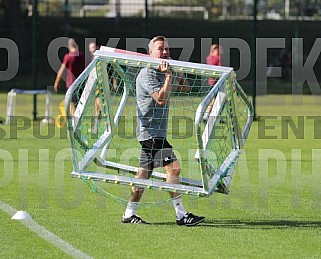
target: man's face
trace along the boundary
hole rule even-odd
[[[88,47],[90,53],[93,55],[96,50],[96,44],[94,43],[90,43]]]
[[[154,45],[152,49],[150,49],[149,54],[150,52],[150,56],[157,58],[166,59],[168,59],[170,55],[169,52],[169,48],[167,42],[165,42],[162,40],[158,40],[154,42]]]

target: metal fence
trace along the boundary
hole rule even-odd
[[[38,12],[40,16],[57,16],[84,17],[107,17],[111,18],[130,17],[165,17],[212,20],[219,19],[252,19],[252,12],[254,0],[153,0],[60,0],[38,0]],[[258,0],[258,15],[260,19],[295,19],[299,16],[308,20],[321,18],[321,0],[308,1],[304,0],[267,0],[269,1]],[[21,3],[23,9],[27,12],[28,16],[32,16],[32,0],[26,0]]]
[[[166,1],[154,0],[97,0],[89,1],[81,0],[83,1],[63,0],[38,0],[38,14],[41,16],[64,16],[67,14],[71,17],[106,17],[110,18],[119,17],[147,17],[145,16],[154,17],[175,17],[203,19],[209,19],[209,14],[212,13],[212,5],[189,4],[189,0],[185,3],[181,1],[176,5],[170,4],[172,5],[166,4]],[[26,1],[22,4],[22,8],[26,10],[28,16],[32,16],[32,1]]]

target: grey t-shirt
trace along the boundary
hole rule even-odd
[[[165,138],[167,134],[168,121],[169,103],[169,98],[166,102],[165,105],[161,106],[151,97],[152,93],[159,91],[163,84],[165,79],[165,75],[159,72],[154,69],[148,68],[143,68],[139,73],[136,79],[137,110],[137,114],[138,118],[137,123],[136,133],[138,141],[141,141],[153,138]]]

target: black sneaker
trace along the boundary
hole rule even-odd
[[[178,225],[193,226],[194,226],[204,221],[205,219],[205,217],[203,216],[198,216],[191,214],[193,213],[187,212],[182,219],[178,220],[176,220],[176,224]]]
[[[143,220],[138,216],[136,215],[132,215],[131,217],[125,218],[123,215],[121,221],[123,223],[138,224],[150,224],[148,223]]]
[[[217,187],[217,192],[220,193],[225,194],[229,194],[229,190],[228,189],[224,183],[225,182],[220,182]]]

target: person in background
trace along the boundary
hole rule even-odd
[[[210,52],[206,58],[206,63],[211,65],[220,66],[221,66],[221,53],[220,55],[221,49],[218,44],[213,44],[210,48]]]
[[[210,51],[207,57],[206,58],[206,63],[210,65],[221,66],[221,49],[218,44],[214,44],[210,47]],[[208,106],[204,114],[203,119],[205,121],[207,121],[210,113],[214,104],[215,100],[215,98]],[[217,81],[213,78],[209,78],[208,81],[208,85],[212,87],[216,84]]]
[[[97,49],[98,51],[100,47],[100,44],[97,44],[97,43],[93,41],[94,42],[90,42],[88,46],[88,50],[89,50],[91,56],[91,60],[90,60],[91,62],[94,58],[94,53]]]
[[[209,119],[209,116],[211,113],[218,117],[218,111],[220,106],[223,105],[223,101],[226,95],[224,91],[220,89],[219,89],[215,99],[214,98],[208,106],[203,116],[203,119],[204,123],[207,123]],[[222,47],[217,44],[213,44],[210,48],[210,52],[206,59],[206,63],[209,65],[220,66],[222,65],[221,58],[221,56],[223,52]],[[220,193],[228,194],[229,191],[223,182],[221,182],[218,186],[218,190],[216,190]],[[217,82],[218,81],[214,78],[209,78],[208,81],[208,86],[213,87]],[[219,122],[223,124],[226,123],[225,119],[220,117]]]
[[[94,123],[92,128],[92,132],[93,134],[97,134],[102,111],[101,103],[99,95],[99,88],[97,87],[95,94],[96,98],[95,99],[95,111]],[[99,50],[101,45],[93,41],[88,44],[88,49],[90,53],[91,57],[90,61],[92,61],[94,58],[94,52],[97,50]]]
[[[63,61],[57,74],[54,84],[54,89],[57,93],[61,80],[64,76],[66,85],[66,89],[68,89],[79,75],[82,73],[85,68],[85,56],[83,52],[79,51],[78,46],[74,38],[69,38],[67,47],[69,52],[64,56]],[[76,94],[73,94],[70,110],[72,116],[74,114],[76,105],[77,105],[78,99],[81,94],[80,93]]]
[[[112,80],[111,81],[113,82],[113,86],[111,90],[116,93],[120,92],[120,89],[118,89],[118,84],[119,86],[117,75],[114,71],[111,64],[110,63],[107,65],[108,75]],[[88,49],[91,55],[91,60],[95,59],[94,58],[94,52],[97,50],[99,50],[101,45],[96,43],[97,42],[90,42],[88,46]]]

